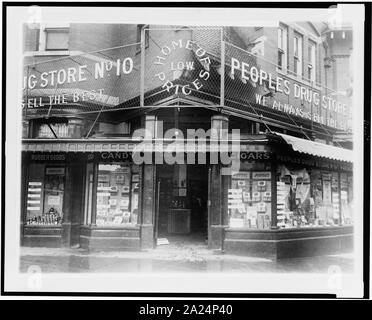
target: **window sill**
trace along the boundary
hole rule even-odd
[[[50,51],[29,51],[24,53],[25,58],[26,57],[31,56],[36,57],[55,56],[69,56],[73,54],[73,51],[65,50],[55,50]]]
[[[314,226],[300,227],[282,228],[258,229],[251,228],[245,227],[228,227],[227,226],[226,231],[235,232],[288,232],[305,231],[333,229],[337,229],[348,228],[353,227],[353,224],[346,224],[342,225],[332,225]]]
[[[35,53],[35,56],[66,56],[70,55],[70,51],[68,50],[50,50],[46,51],[39,51]]]
[[[133,229],[139,229],[139,224],[134,224],[136,225],[130,224],[123,224],[121,225],[105,225],[107,226],[101,225],[81,225],[81,228],[91,229],[100,230],[108,230]]]
[[[57,228],[55,229],[60,228],[63,226],[60,224],[55,225],[57,224],[44,225],[40,224],[41,225],[33,224],[24,224],[24,227],[27,228]]]

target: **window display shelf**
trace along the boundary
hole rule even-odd
[[[62,227],[62,224],[54,225],[55,224],[46,225],[28,224],[24,224],[24,227],[27,228],[53,228],[57,229]]]
[[[87,229],[102,230],[112,230],[129,229],[139,229],[141,225],[137,224],[122,224],[120,225],[83,225],[79,228]]]

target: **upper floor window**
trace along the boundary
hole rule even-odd
[[[278,62],[277,64],[279,69],[284,70],[282,69],[287,69],[287,28],[281,25],[278,29]]]
[[[41,26],[40,36],[39,41],[39,51],[64,51],[69,50],[69,24],[46,24]]]
[[[50,126],[47,124],[40,124],[40,125],[36,133],[38,139],[39,138],[55,138],[55,134],[58,138],[66,138],[70,137],[70,135],[68,123],[53,123],[55,124],[50,124]]]
[[[294,47],[293,52],[294,66],[294,70],[293,70],[295,74],[301,76],[302,74],[302,55],[303,57],[302,48],[302,36],[296,33],[295,32],[293,45]]]
[[[308,81],[315,82],[316,74],[316,45],[313,41],[309,41],[308,46],[308,55],[307,74]]]
[[[68,47],[69,37],[69,29],[67,28],[52,28],[50,29],[45,29],[46,37],[46,43],[45,50],[68,50],[69,46]]]

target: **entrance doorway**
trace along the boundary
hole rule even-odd
[[[208,225],[208,165],[188,165],[157,165],[157,201],[155,221],[155,242],[158,246],[167,244],[178,246],[183,245],[187,246],[198,245],[207,245]]]

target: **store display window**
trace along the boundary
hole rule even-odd
[[[311,196],[310,187],[310,176],[307,169],[293,166],[278,165],[277,196],[277,226],[283,228],[288,228],[309,226],[313,224],[315,215],[314,212],[314,200]]]
[[[349,190],[350,180],[348,175],[337,172],[333,172],[316,169],[305,168],[294,165],[279,165],[277,175],[277,227],[284,228],[317,227],[326,226],[336,226],[342,224],[352,224],[351,214]]]
[[[331,187],[332,193],[331,197],[332,205],[332,214],[330,218],[328,219],[331,220],[327,223],[332,224],[340,224],[340,198],[339,181],[338,172],[332,172],[331,175]]]
[[[321,170],[323,171],[317,170],[318,185],[317,189],[319,194],[317,199],[315,208],[316,218],[317,225],[324,226],[331,226],[340,224],[340,203],[339,176],[339,172],[332,172]],[[320,198],[320,192],[322,196]]]
[[[63,204],[65,180],[65,168],[57,166],[49,166],[34,164],[30,166],[30,171],[27,188],[26,213],[26,225],[48,226],[53,225],[59,225],[62,223],[63,215]]]
[[[108,226],[133,225],[137,224],[139,196],[139,173],[138,166],[133,166],[125,164],[98,164],[96,198],[96,222],[97,226]]]
[[[341,198],[340,196],[341,202],[341,206],[342,222],[347,225],[353,223],[353,210],[352,206],[353,202],[353,177],[351,174],[345,173],[341,173],[340,176]]]
[[[269,167],[260,166],[252,164],[250,170],[242,171],[232,175],[231,180],[231,186],[228,191],[228,199],[229,227],[234,228],[270,229],[271,225],[271,172]]]

